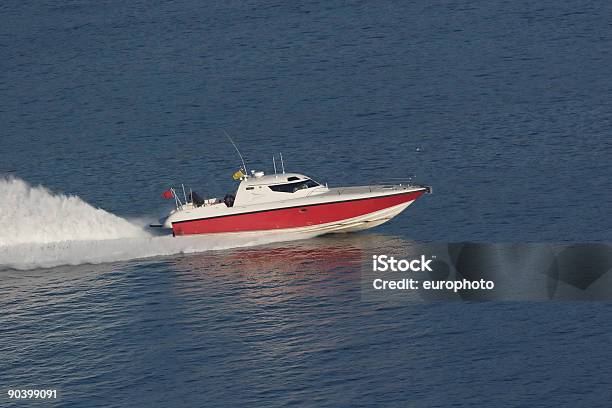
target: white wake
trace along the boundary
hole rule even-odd
[[[306,236],[272,234],[265,237],[244,235],[218,236],[192,236],[188,237],[156,236],[125,219],[90,205],[78,197],[53,193],[41,186],[34,187],[18,178],[0,178],[0,268],[28,269],[69,265],[123,261],[140,258],[249,246],[285,240],[306,238]]]

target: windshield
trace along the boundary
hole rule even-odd
[[[311,188],[319,186],[319,184],[312,180],[308,179],[301,181],[292,183],[282,184],[278,185],[268,186],[272,191],[290,193],[294,193],[299,190]]]

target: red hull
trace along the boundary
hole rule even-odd
[[[425,191],[413,191],[399,194],[345,201],[307,205],[288,208],[275,209],[239,214],[174,222],[172,225],[174,234],[181,235],[238,232],[299,228],[337,222],[378,211],[415,200],[422,195]]]

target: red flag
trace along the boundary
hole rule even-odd
[[[166,199],[170,199],[174,197],[172,190],[168,190],[164,192],[163,192],[161,196],[162,198]]]

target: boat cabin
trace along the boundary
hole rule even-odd
[[[172,188],[170,197],[175,198],[176,211],[185,210],[201,207],[224,205],[228,207],[243,206],[272,202],[276,202],[305,197],[317,194],[321,194],[330,191],[326,185],[322,185],[308,177],[297,173],[286,173],[270,175],[266,175],[261,171],[252,171],[250,176],[240,173],[240,183],[235,194],[228,194],[222,199],[214,198],[204,199],[194,191],[186,192],[184,186],[182,193],[184,200],[181,200],[181,196]]]
[[[243,177],[238,187],[233,205],[239,206],[281,201],[309,196],[315,194],[321,194],[327,192],[328,188],[322,185],[308,177],[297,173],[286,173],[270,175],[265,175],[262,171],[257,172],[253,171],[251,175]]]

